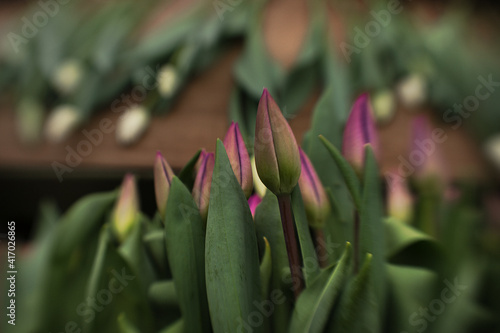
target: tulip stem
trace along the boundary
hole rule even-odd
[[[282,224],[284,233],[285,241],[293,284],[293,289],[295,298],[296,300],[304,288],[304,281],[302,276],[301,261],[299,254],[299,250],[294,227],[295,226],[291,203],[291,194],[285,194],[277,196],[278,200]]]
[[[354,273],[357,274],[359,269],[359,265],[360,245],[359,241],[360,235],[360,227],[359,212],[356,210],[354,214],[354,266]]]
[[[322,228],[314,228],[313,230],[316,252],[316,253],[318,257],[318,262],[320,267],[323,268],[327,267],[329,262],[328,258],[328,254],[325,245],[326,245],[325,238],[324,229]]]

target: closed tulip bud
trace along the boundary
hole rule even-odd
[[[293,133],[287,121],[284,117],[279,107],[265,88],[259,103],[256,119],[255,140],[255,158],[257,171],[260,178],[267,188],[277,195],[284,194],[290,194],[297,183],[301,173],[300,157],[297,143]]]
[[[320,180],[312,164],[307,156],[302,149],[300,149],[301,167],[301,174],[298,182],[300,187],[309,224],[313,228],[323,228],[325,224],[325,220],[330,211],[330,207],[326,193]]]
[[[126,239],[134,224],[138,220],[139,214],[139,201],[134,176],[130,174],[127,174],[124,179],[121,188],[120,195],[112,213],[112,228],[117,238],[121,242]]]
[[[499,171],[500,169],[500,135],[495,135],[487,140],[484,146],[484,149],[488,158],[489,158]]]
[[[399,177],[395,179],[388,184],[388,215],[406,223],[410,223],[413,215],[413,207],[414,201],[413,197],[409,191],[407,183],[404,178]]]
[[[45,127],[45,134],[48,140],[55,143],[60,142],[67,138],[70,133],[80,124],[82,119],[78,110],[74,106],[68,105],[61,105],[54,109],[50,114],[47,120]]]
[[[81,81],[84,71],[81,62],[75,59],[74,59],[63,62],[57,69],[52,79],[53,83],[55,87],[60,93],[65,94],[69,94],[75,91]]]
[[[119,144],[125,145],[129,145],[135,143],[142,135],[145,131],[149,125],[150,119],[150,115],[149,111],[145,108],[141,106],[135,105],[126,111],[118,120],[116,131],[116,139]]]
[[[248,200],[249,207],[253,217],[254,215],[255,217],[255,212],[257,207],[262,201],[262,199],[256,194],[254,194],[250,196]]]
[[[395,95],[392,90],[388,89],[380,91],[375,94],[372,99],[373,109],[375,118],[378,124],[382,124],[387,123],[393,118],[395,113],[396,105]]]
[[[356,101],[347,120],[344,131],[343,138],[342,152],[347,161],[349,162],[358,173],[362,170],[364,164],[365,144],[371,144],[375,157],[379,157],[379,147],[378,138],[370,104],[368,94],[364,92]]]
[[[215,157],[214,153],[205,153],[202,160],[199,168],[197,174],[193,187],[192,193],[195,201],[200,211],[200,214],[203,220],[206,220],[208,212],[209,198],[213,172],[215,161]]]
[[[255,160],[255,156],[252,156],[251,161],[252,172],[253,178],[254,188],[256,193],[260,198],[264,198],[267,189],[265,185],[262,182],[258,174],[256,167]]]
[[[411,74],[399,82],[396,89],[403,106],[411,109],[415,109],[425,103],[427,99],[427,85],[426,80],[424,76],[420,74]]]
[[[238,124],[233,122],[227,132],[223,143],[225,147],[232,169],[246,197],[250,197],[253,189],[253,179],[250,158],[240,131]]]
[[[155,189],[156,201],[158,209],[162,217],[164,216],[172,179],[174,174],[170,166],[160,152],[158,151],[156,155],[155,163],[154,168],[154,175]]]
[[[167,64],[160,68],[158,75],[158,91],[162,97],[170,97],[174,94],[177,84],[178,76],[176,68],[172,64]]]

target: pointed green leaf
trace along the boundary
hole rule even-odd
[[[205,238],[202,220],[197,207],[189,191],[179,178],[173,177],[165,214],[165,235],[167,255],[176,287],[176,291],[185,323],[185,332],[208,332],[210,328],[210,321],[206,296],[205,275]]]
[[[258,251],[253,219],[245,197],[233,172],[222,142],[217,140],[216,158],[212,182],[208,215],[206,239],[206,269],[207,291],[212,323],[215,332],[237,332],[239,326],[247,323],[250,314],[256,310],[254,302],[259,302],[261,298],[261,292]],[[254,332],[262,332],[263,326],[255,327]]]
[[[154,304],[164,306],[178,306],[179,302],[176,290],[175,283],[173,280],[163,280],[152,283],[148,291],[149,300]]]
[[[351,245],[347,242],[345,251],[338,265],[330,268],[322,272],[310,287],[305,289],[300,295],[298,299],[293,313],[289,333],[301,333],[305,332],[314,333],[319,333],[323,331],[336,301],[340,293],[346,282],[351,266]]]
[[[262,292],[263,299],[267,299],[269,294],[269,289],[270,281],[272,270],[272,262],[271,249],[268,240],[264,237],[265,246],[265,250],[260,265],[260,278],[261,282]]]

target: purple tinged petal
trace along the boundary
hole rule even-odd
[[[117,201],[112,214],[112,227],[119,241],[122,242],[127,236],[131,230],[139,214],[139,203],[135,181],[135,177],[131,174],[127,174],[124,179],[121,187],[119,199]]]
[[[249,197],[248,202],[253,218],[255,216],[255,212],[258,205],[262,202],[262,198],[258,197],[260,196],[256,194],[254,194]]]
[[[223,143],[226,149],[231,166],[235,175],[247,198],[250,196],[253,189],[253,179],[250,158],[238,125],[237,123],[232,122],[227,132]]]
[[[202,218],[206,221],[208,210],[209,201],[212,178],[215,161],[215,156],[213,152],[203,154],[203,158],[200,164],[192,191],[193,197],[198,207],[199,207]]]
[[[378,158],[380,154],[379,147],[378,136],[373,116],[373,112],[370,103],[368,94],[364,93],[358,98],[354,104],[345,126],[343,138],[342,152],[347,161],[358,171],[360,171],[364,164],[364,153],[366,144],[371,144],[375,157]]]
[[[158,151],[156,155],[154,167],[154,175],[155,193],[157,206],[161,216],[164,216],[169,193],[172,179],[174,174],[170,166],[160,152]]]
[[[299,180],[299,184],[306,212],[310,226],[314,228],[320,228],[324,227],[326,217],[330,210],[330,205],[325,190],[311,162],[303,150],[299,148],[300,149],[301,167],[301,174]]]
[[[296,185],[300,176],[300,160],[297,143],[290,127],[277,104],[265,88],[259,102],[256,120],[255,141],[255,153],[256,167],[260,178],[267,188],[277,195],[281,194],[290,193]]]

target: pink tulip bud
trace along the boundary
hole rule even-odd
[[[249,155],[239,128],[237,123],[232,122],[227,132],[223,143],[225,147],[232,169],[246,197],[250,197],[253,189],[253,181],[251,164]]]
[[[172,178],[175,175],[170,166],[160,152],[158,151],[156,155],[155,163],[154,168],[154,179],[156,200],[157,206],[160,213],[163,218],[164,215],[169,193],[171,184]]]
[[[368,94],[364,93],[356,100],[346,123],[343,136],[342,152],[347,161],[352,165],[357,172],[361,172],[364,164],[365,144],[371,144],[375,157],[380,156],[378,137]]]
[[[291,129],[278,106],[265,88],[259,103],[256,119],[255,140],[255,153],[256,167],[260,178],[267,188],[277,195],[291,193],[293,189],[296,185],[300,176],[300,159],[297,142]]]
[[[211,185],[213,172],[215,161],[215,156],[213,152],[203,154],[203,158],[201,161],[194,184],[192,192],[194,199],[200,210],[200,214],[205,222],[207,217]]]
[[[253,218],[255,216],[255,212],[257,207],[262,201],[262,199],[256,194],[254,194],[249,197],[248,202]]]
[[[313,228],[324,228],[325,220],[330,210],[330,205],[326,193],[320,180],[311,162],[303,150],[299,148],[300,149],[301,167],[301,174],[298,182],[300,187],[309,224]]]
[[[410,223],[413,215],[413,209],[414,201],[413,197],[410,192],[405,178],[397,177],[399,178],[395,179],[388,184],[388,197],[387,201],[388,207],[388,215],[406,223]]]
[[[124,179],[121,188],[120,195],[112,213],[112,228],[119,241],[122,242],[126,239],[134,224],[138,220],[139,212],[139,203],[135,180],[135,177],[131,174],[127,174]]]

